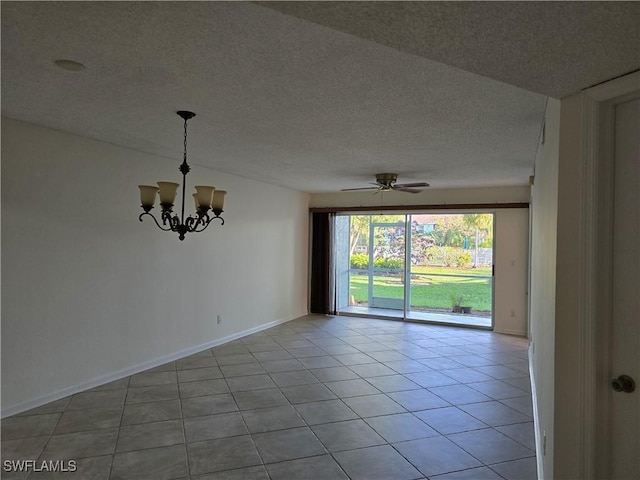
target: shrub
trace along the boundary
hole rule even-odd
[[[426,248],[425,253],[427,260],[427,264],[443,264],[441,252],[441,247],[435,246],[430,246]]]
[[[369,261],[369,255],[362,253],[356,253],[351,256],[350,262],[351,268],[358,269],[367,269]]]
[[[392,257],[386,258],[379,257],[374,259],[374,268],[383,269],[403,269],[403,260],[399,258],[394,258]],[[351,255],[350,264],[351,268],[364,270],[368,269],[369,263],[369,256],[366,254],[359,253]]]
[[[463,251],[463,252],[458,253],[456,260],[457,266],[461,268],[467,268],[467,267],[471,266],[472,260],[471,254],[467,251]]]
[[[374,259],[374,267],[382,269],[401,269],[403,265],[402,259],[396,258],[384,258],[380,257]]]
[[[426,250],[430,265],[440,265],[448,267],[456,266],[461,268],[465,268],[471,265],[472,258],[470,252],[462,248],[446,246],[442,247],[436,246],[431,246]]]
[[[382,268],[397,269],[402,269],[403,267],[403,260],[399,258],[386,258],[384,264],[386,265]]]
[[[457,258],[457,250],[459,249],[452,247],[446,246],[442,247],[443,255],[443,262],[446,267],[450,267],[456,264]]]

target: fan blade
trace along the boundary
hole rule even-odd
[[[412,193],[416,194],[417,193],[421,193],[422,190],[412,189],[413,188],[399,187],[396,186],[392,187],[393,190],[408,193]]]
[[[399,184],[395,184],[395,187],[401,187],[399,188],[410,187],[427,187],[431,186],[427,183],[425,182],[421,182],[417,183],[409,183]]]
[[[366,190],[376,190],[379,188],[377,187],[364,187],[362,188],[357,188],[343,189],[340,191],[349,191]]]

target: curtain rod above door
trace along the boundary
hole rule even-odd
[[[312,213],[330,213],[353,212],[368,212],[391,211],[401,211],[438,210],[482,210],[505,209],[516,209],[529,208],[529,202],[513,202],[511,203],[489,203],[467,204],[442,204],[420,205],[398,205],[376,206],[362,206],[340,207],[312,207],[308,209]]]

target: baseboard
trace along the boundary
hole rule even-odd
[[[543,441],[540,434],[540,429],[538,409],[537,398],[537,392],[532,365],[532,356],[531,343],[529,349],[529,374],[531,386],[532,407],[533,411],[536,453],[537,473],[537,478],[540,480],[545,480],[544,472],[543,455]]]
[[[0,412],[0,418],[5,418],[49,403],[79,392],[100,386],[126,377],[202,351],[209,348],[215,347],[293,320],[305,315],[299,315],[291,318],[284,318],[267,323],[220,338],[182,350],[114,372],[94,378],[88,381],[73,385],[40,397],[3,408]]]
[[[527,336],[527,331],[525,330],[515,330],[498,328],[494,328],[494,333],[495,333],[518,336],[525,337]]]

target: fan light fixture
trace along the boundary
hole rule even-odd
[[[141,205],[144,211],[138,218],[142,223],[144,216],[150,216],[161,230],[177,232],[181,241],[185,239],[185,234],[189,232],[203,232],[214,219],[219,219],[224,226],[224,219],[220,216],[223,212],[224,202],[226,191],[218,190],[210,186],[195,186],[196,193],[193,194],[197,216],[188,216],[185,220],[185,204],[186,176],[190,170],[187,160],[187,121],[195,116],[195,113],[187,111],[178,111],[177,113],[184,121],[184,150],[183,161],[179,168],[183,176],[181,213],[180,217],[173,212],[174,204],[179,184],[172,182],[157,182],[157,186],[139,185],[141,200]],[[153,208],[158,194],[160,198],[161,214],[161,224],[150,211]],[[213,216],[209,216],[208,212],[211,208]]]

